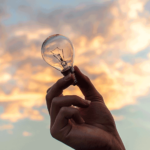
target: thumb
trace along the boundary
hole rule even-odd
[[[81,72],[77,66],[74,67],[75,72],[75,76],[76,76],[78,82],[77,85],[78,86],[85,97],[85,99],[93,101],[99,101],[101,98],[101,100],[103,99],[101,95],[99,93],[95,88],[94,86],[88,77]]]

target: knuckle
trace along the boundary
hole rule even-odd
[[[46,97],[47,102],[50,98],[52,93],[51,94],[52,86],[51,88],[47,94]]]
[[[81,103],[82,102],[82,98],[78,97],[80,96],[74,95],[73,98],[77,103]]]
[[[52,106],[54,106],[58,105],[58,102],[57,97],[54,97],[52,100]]]
[[[54,130],[50,130],[50,132],[53,138],[55,138],[55,134]]]
[[[104,99],[102,95],[100,93],[100,100],[104,101]]]
[[[59,139],[58,134],[54,129],[51,129],[50,132],[52,137],[56,139]]]
[[[51,90],[51,86],[47,91],[47,93]]]
[[[88,81],[90,81],[89,77],[85,75],[85,79]]]
[[[78,100],[80,98],[76,95],[73,95],[73,99]]]
[[[73,113],[77,115],[79,114],[79,111],[76,109],[75,110],[74,108]]]
[[[58,81],[57,79],[56,86],[60,86],[59,85],[61,81],[61,79],[59,79]]]
[[[66,107],[62,107],[60,110],[61,114],[65,114],[65,113],[67,109]]]
[[[49,97],[48,93],[46,96],[46,101],[48,101]]]
[[[51,136],[56,139],[60,141],[64,141],[66,139],[62,138],[64,137],[64,135],[62,131],[57,132],[59,131],[55,129],[51,129],[50,132]],[[55,128],[55,127],[54,126],[54,128]]]

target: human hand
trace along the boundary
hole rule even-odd
[[[47,102],[47,106],[51,119],[50,131],[52,136],[58,140],[77,150],[126,150],[117,131],[114,120],[110,112],[107,108],[104,102],[103,98],[95,88],[91,82],[88,77],[81,73],[78,67],[74,67],[77,80],[78,81],[77,85],[85,97],[85,100],[75,95],[71,95],[63,96],[63,90],[70,86],[73,82],[73,78],[71,74],[65,77],[58,80],[47,92],[46,100]],[[77,108],[71,107],[72,105],[77,106]]]

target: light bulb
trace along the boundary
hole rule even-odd
[[[60,71],[65,77],[70,71],[73,74],[74,78],[74,86],[77,82],[74,72],[73,64],[74,54],[74,50],[73,46],[71,42],[68,38],[64,36],[59,34],[55,34],[50,36],[43,42],[41,50],[43,59],[51,66]]]

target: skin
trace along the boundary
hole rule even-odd
[[[104,102],[103,98],[99,92],[95,88],[88,77],[81,73],[78,67],[74,66],[75,74],[78,82],[77,85],[85,97],[84,99],[81,98],[75,95],[71,95],[63,96],[63,90],[72,85],[74,80],[72,75],[70,74],[65,77],[58,80],[52,87],[48,89],[46,97],[47,107],[51,118],[50,131],[51,135],[56,139],[77,150],[126,150],[119,135],[117,131],[115,123],[113,118],[110,112],[106,106]]]

